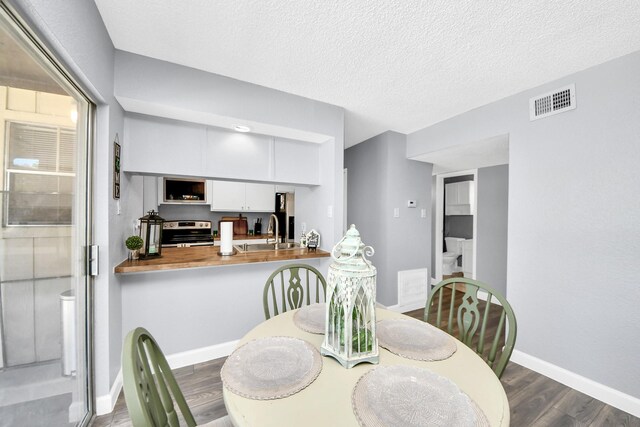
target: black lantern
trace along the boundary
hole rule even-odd
[[[160,256],[161,252],[162,232],[164,219],[159,216],[157,212],[150,210],[148,214],[139,219],[140,223],[140,236],[143,240],[144,244],[140,251],[140,258],[146,258]]]

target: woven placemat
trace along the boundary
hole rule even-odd
[[[301,308],[293,315],[293,321],[296,326],[304,331],[316,334],[325,334],[326,303],[316,303]]]
[[[369,371],[360,378],[352,393],[352,407],[360,425],[364,427],[406,427],[417,426],[444,427],[489,427],[489,422],[481,409],[449,379],[428,370],[411,366],[396,365],[378,367]]]
[[[456,352],[457,348],[455,340],[445,332],[425,322],[413,319],[388,319],[377,322],[376,327],[376,333],[378,340],[380,346],[390,351],[403,357],[415,360],[428,361],[435,361],[447,359]]]
[[[318,350],[311,344],[301,339],[289,337],[268,337],[251,341],[236,349],[226,360],[221,371],[221,376],[224,386],[234,393],[247,398],[260,400],[279,399],[295,394],[309,385],[315,380],[322,370],[322,358]]]

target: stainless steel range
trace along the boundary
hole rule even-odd
[[[214,244],[214,239],[212,233],[212,225],[211,221],[197,220],[170,220],[163,223],[162,243],[163,247],[177,247],[200,246],[210,246]]]

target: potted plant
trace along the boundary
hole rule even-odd
[[[139,251],[142,247],[144,243],[142,238],[136,235],[132,235],[126,239],[125,243],[126,247],[130,250],[130,258],[134,260],[139,259]]]

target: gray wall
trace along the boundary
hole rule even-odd
[[[476,278],[486,283],[504,295],[508,295],[507,282],[507,243],[508,221],[508,177],[509,169],[508,165],[502,165],[478,169],[477,191],[478,195],[477,215],[476,270]]]
[[[122,136],[123,112],[113,95],[114,49],[94,2],[79,0],[56,2],[44,0],[9,0],[8,3],[16,9],[97,105],[93,169],[94,242],[101,246],[100,275],[94,282],[95,319],[94,340],[96,396],[107,395],[120,367],[120,358],[122,341],[121,330],[121,301],[119,280],[111,273],[113,266],[126,257],[126,248],[121,243],[132,217],[125,204],[121,215],[116,215],[116,202],[111,196],[113,140],[117,132]],[[121,183],[121,194],[124,200],[128,197],[129,179],[125,175]]]
[[[398,303],[397,286],[397,271],[429,267],[431,232],[431,164],[406,160],[406,136],[395,132],[387,132],[345,150],[345,165],[348,170],[348,224],[355,223],[365,244],[373,246],[376,252],[371,260],[378,270],[377,283],[377,300],[386,305],[394,305]],[[417,208],[407,208],[408,199],[417,200]],[[393,207],[399,208],[400,218],[393,218]],[[420,214],[421,209],[427,209],[427,218],[421,218]]]
[[[637,361],[640,350],[640,341],[630,338],[630,333],[640,321],[640,262],[640,227],[636,224],[640,214],[640,205],[636,196],[640,183],[637,165],[640,154],[640,78],[640,51],[468,112],[408,135],[408,157],[509,133],[509,186],[507,292],[518,319],[518,336],[516,347],[519,351],[636,398],[640,397],[640,365]],[[576,83],[577,109],[535,121],[529,121],[528,99],[571,83]]]

